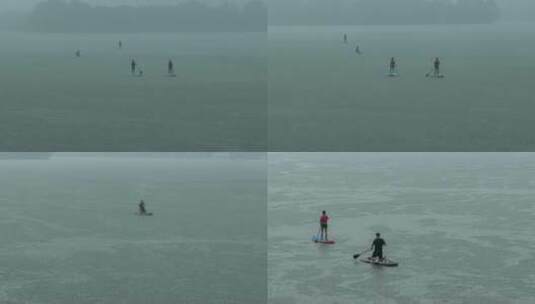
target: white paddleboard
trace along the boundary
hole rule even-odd
[[[375,265],[379,266],[390,267],[394,267],[398,266],[398,263],[388,259],[389,258],[385,258],[381,260],[371,257],[366,257],[368,258],[364,258],[360,259],[360,261],[366,263]]]

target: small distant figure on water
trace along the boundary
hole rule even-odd
[[[345,44],[346,43],[347,45],[348,41],[348,37],[347,34],[344,34],[343,39]]]
[[[433,67],[432,71],[425,75],[427,76],[425,77],[441,78],[445,77],[441,74],[440,70],[441,62],[439,58],[437,57],[436,57],[433,62]]]
[[[383,249],[384,246],[386,246],[386,242],[381,237],[380,233],[376,233],[376,237],[372,243],[371,248],[371,250],[373,250],[372,258],[377,259],[380,261],[384,260]]]
[[[142,200],[141,200],[138,205],[138,209],[139,209],[137,214],[141,216],[151,216],[155,214],[152,212],[147,212],[145,205],[145,202]]]
[[[121,49],[122,49],[123,44],[121,40],[119,40],[118,43],[118,48]]]
[[[142,199],[138,205],[139,209],[139,214],[142,215],[146,215],[147,213],[145,206],[145,203]]]
[[[440,67],[441,63],[439,58],[437,57],[436,57],[433,64],[434,68],[434,76],[438,76],[437,77],[441,75],[440,72]]]
[[[169,60],[168,63],[168,74],[170,75],[174,75],[174,65],[172,60]]]
[[[324,211],[323,209],[322,214],[320,217],[320,240],[324,240],[327,241],[328,239],[328,233],[327,235],[328,226],[329,216],[327,215],[325,209]]]
[[[393,56],[390,60],[389,67],[389,71],[390,75],[395,75],[396,73],[397,65],[396,61],[394,57]]]
[[[77,57],[81,57],[81,51],[79,49],[75,52],[75,56]]]
[[[137,64],[135,60],[133,58],[131,61],[131,71],[132,75],[135,75]]]
[[[141,77],[142,77],[144,73],[142,69],[139,69],[138,76]]]
[[[361,53],[361,51],[359,45],[357,45],[355,49],[355,52],[360,55]]]

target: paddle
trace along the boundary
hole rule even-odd
[[[424,76],[426,77],[430,77],[433,72],[434,72],[434,68],[433,68]]]
[[[367,252],[371,250],[370,248],[368,249],[367,249],[364,251],[358,254],[354,254],[353,257],[355,259],[359,258],[360,256]]]
[[[321,228],[322,227],[320,227],[317,234],[313,236],[313,240],[314,242],[318,242],[320,240]]]

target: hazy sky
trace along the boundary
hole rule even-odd
[[[519,16],[524,20],[528,19],[535,20],[535,0],[496,0],[500,5],[502,7],[504,16],[508,19],[514,19],[515,16]],[[96,4],[111,4],[115,5],[126,4],[171,4],[186,0],[85,0],[85,2]],[[40,2],[42,0],[0,0],[0,11],[19,10],[26,10],[31,8],[36,3]],[[213,3],[235,2],[240,3],[246,2],[249,0],[199,0],[204,2]],[[290,1],[298,1],[296,0],[287,0]],[[269,4],[269,0],[265,1]]]
[[[82,0],[82,2],[91,3],[91,4],[108,5],[136,4],[175,4],[173,3],[188,1],[186,0]],[[24,10],[31,9],[35,4],[44,1],[42,0],[0,0],[0,10],[4,11],[9,10]],[[201,0],[199,1],[210,3],[240,3],[247,2],[247,0]]]
[[[83,0],[83,2],[94,4],[105,5],[140,4],[172,4],[186,1],[188,0]],[[44,0],[0,0],[0,11],[13,10],[25,10],[29,9],[37,3]],[[247,0],[201,0],[199,1],[210,3],[240,3],[247,2]]]

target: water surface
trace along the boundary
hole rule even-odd
[[[326,303],[386,303],[390,304],[495,303],[526,304],[535,302],[533,291],[535,280],[531,265],[535,264],[534,216],[535,154],[487,153],[461,154],[427,153],[406,154],[326,153],[271,153],[269,157],[268,248],[268,269],[269,303],[277,304]],[[384,254],[401,264],[396,268],[383,268],[353,261],[352,255],[367,248],[377,231],[382,233],[387,243]],[[330,233],[337,243],[332,246],[314,244],[310,239],[318,230],[319,215],[325,209],[331,217]]]
[[[224,155],[202,158],[162,155],[149,157],[127,156],[69,156],[55,154],[49,159],[0,159],[0,182],[2,189],[0,196],[0,303],[21,304],[123,303],[127,304],[166,303],[208,304],[215,303],[243,304],[266,302],[266,219],[265,160],[261,155],[229,158]],[[154,212],[154,217],[135,215],[140,198],[145,200],[148,211]]]
[[[532,151],[535,146],[535,138],[532,133],[535,126],[532,114],[535,110],[531,88],[535,67],[532,55],[535,48],[535,27],[525,25],[497,24],[470,26],[372,26],[350,27],[271,27],[269,31],[269,142],[271,151],[393,151]],[[424,77],[431,70],[433,57],[441,57],[444,79],[433,79]],[[386,77],[390,57],[397,57],[400,78]],[[349,44],[343,44],[343,33],[348,33]],[[354,51],[358,44],[362,53],[359,57]]]
[[[137,34],[47,34],[0,32],[0,107],[0,151],[172,151],[265,151],[267,110],[266,83],[265,33]],[[130,59],[135,59],[144,73],[144,77],[133,77],[130,72]],[[177,77],[167,77],[167,61],[172,59]],[[118,49],[118,40],[123,40],[123,49]],[[81,57],[76,59],[75,52],[81,50]]]

